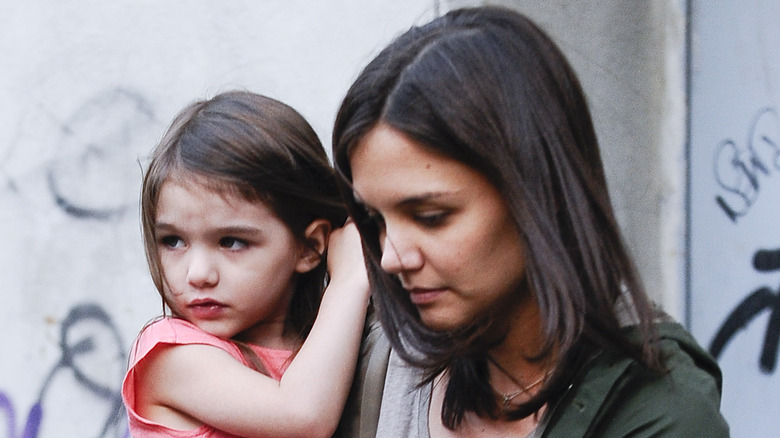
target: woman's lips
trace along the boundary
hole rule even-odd
[[[411,302],[417,306],[423,306],[432,304],[440,295],[444,293],[445,289],[435,289],[416,288],[409,290]]]
[[[190,311],[193,316],[199,319],[215,319],[221,316],[227,306],[217,301],[208,299],[193,300],[188,306]]]

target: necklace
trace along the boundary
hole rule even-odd
[[[500,365],[492,357],[488,355],[488,360],[512,382],[521,389],[507,393],[500,392],[493,388],[494,392],[502,398],[502,407],[504,411],[508,411],[511,401],[521,394],[527,393],[532,389],[540,384],[549,376],[550,372],[546,371],[542,376],[527,386],[522,384],[516,379]]]

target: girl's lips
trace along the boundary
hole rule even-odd
[[[205,299],[207,300],[194,300],[187,306],[193,316],[199,319],[215,319],[221,316],[227,306],[217,301]]]
[[[417,288],[409,290],[411,302],[417,306],[423,306],[432,304],[440,295],[444,293],[444,289],[430,289]]]

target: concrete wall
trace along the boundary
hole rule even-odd
[[[519,9],[537,21],[557,42],[577,71],[590,103],[599,140],[614,208],[625,237],[634,254],[639,269],[649,294],[671,314],[680,319],[684,319],[683,274],[684,259],[685,127],[685,13],[683,1],[664,0],[576,2],[566,1],[499,0],[491,2]]]
[[[482,2],[403,0],[364,2],[356,0],[302,1],[117,0],[112,2],[39,0],[31,2],[4,2],[0,20],[0,121],[0,269],[3,275],[0,345],[0,437],[119,437],[125,434],[123,415],[118,409],[118,389],[130,343],[142,325],[160,312],[160,303],[145,270],[138,222],[137,197],[144,158],[177,110],[190,101],[233,88],[248,88],[285,101],[305,114],[328,147],[332,121],[341,97],[360,68],[395,34],[453,8]],[[502,3],[528,13],[556,38],[579,72],[592,106],[617,213],[651,294],[677,316],[682,316],[681,263],[684,166],[684,13],[679,1],[609,1],[589,2],[508,0]]]

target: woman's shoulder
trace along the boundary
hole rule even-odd
[[[683,327],[673,322],[661,322],[656,328],[667,371],[662,373],[650,371],[633,359],[617,353],[604,352],[593,361],[560,401],[544,437],[569,436],[579,426],[578,436],[608,437],[639,436],[728,437],[728,427],[720,412],[721,373],[717,364]],[[588,433],[580,429],[587,424]]]
[[[633,361],[615,394],[610,410],[615,417],[625,419],[622,426],[619,421],[605,421],[605,432],[596,436],[629,436],[640,430],[647,431],[647,435],[661,434],[665,436],[692,437],[725,437],[729,435],[727,424],[720,411],[722,384],[722,373],[717,363],[680,324],[669,321],[656,324],[657,333],[666,369],[665,373],[651,373]],[[612,429],[615,433],[608,433]]]

